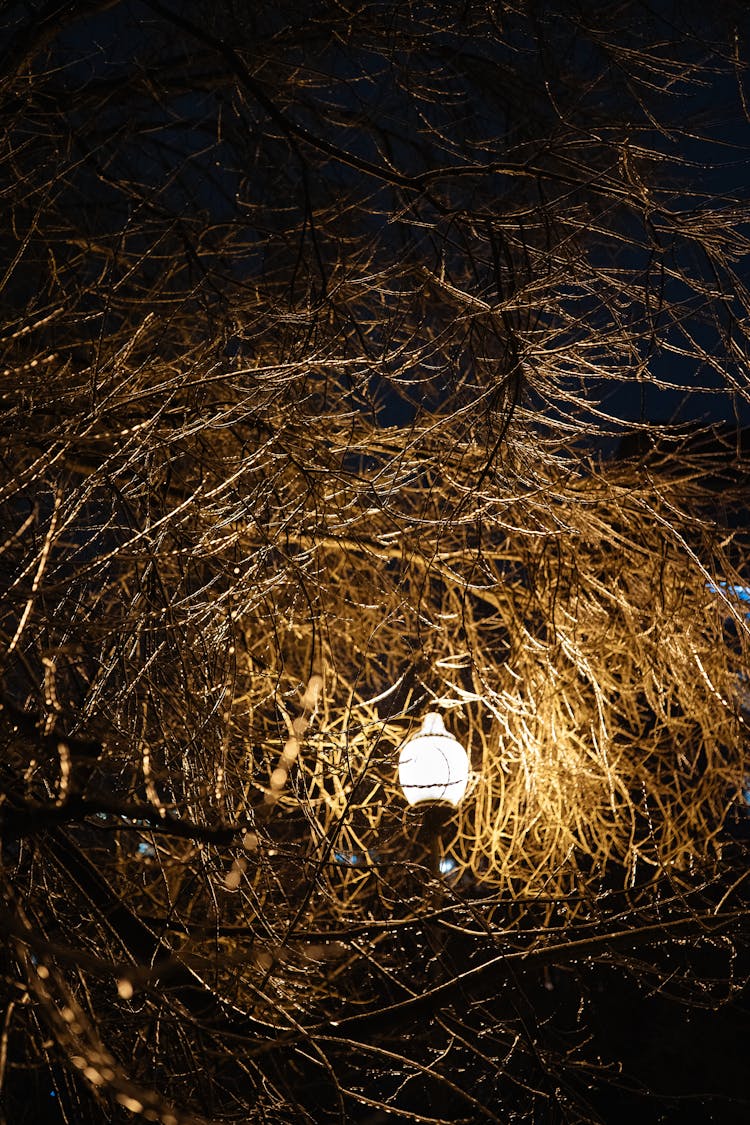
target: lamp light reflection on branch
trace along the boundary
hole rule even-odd
[[[407,801],[411,806],[423,802],[446,803],[457,806],[465,794],[469,778],[469,761],[464,747],[446,730],[442,717],[432,711],[425,716],[421,730],[405,742],[401,750],[399,761],[399,781]]]

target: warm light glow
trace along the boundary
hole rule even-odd
[[[430,713],[425,716],[421,730],[404,744],[399,758],[399,780],[407,802],[411,805],[424,802],[446,802],[456,806],[464,796],[469,779],[469,761],[466,752],[459,742],[446,730],[442,717],[436,713]]]

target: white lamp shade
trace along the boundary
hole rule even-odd
[[[436,713],[430,713],[425,716],[421,730],[405,742],[401,750],[399,761],[399,780],[406,800],[411,806],[422,802],[447,803],[457,806],[466,792],[469,776],[469,761],[465,750],[457,740],[447,732],[441,716]]]

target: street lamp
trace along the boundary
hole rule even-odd
[[[459,804],[467,789],[470,769],[468,756],[462,744],[447,731],[440,713],[430,712],[424,718],[421,729],[403,744],[399,759],[399,781],[406,800],[410,806],[421,806],[425,808],[422,831],[429,841],[431,871],[438,878],[443,872],[443,853],[442,833],[452,810]]]
[[[425,717],[420,731],[405,742],[401,750],[399,761],[399,781],[406,800],[411,805],[426,803],[457,806],[465,794],[469,778],[469,759],[463,746],[446,730],[442,717],[438,713],[430,712]]]

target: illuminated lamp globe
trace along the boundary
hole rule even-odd
[[[425,802],[458,805],[465,793],[469,778],[469,759],[462,745],[446,730],[442,717],[436,713],[427,713],[420,731],[404,743],[399,757],[399,781],[406,800],[411,806]]]

